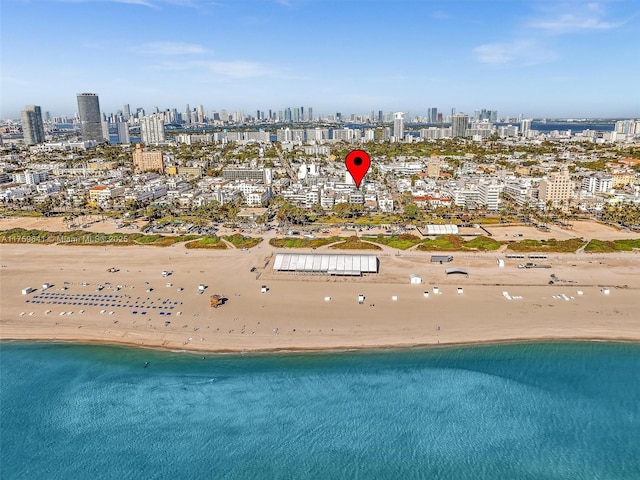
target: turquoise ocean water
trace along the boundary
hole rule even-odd
[[[0,352],[0,479],[278,479],[574,479],[640,479],[640,344],[590,343],[561,343],[502,345],[413,350],[319,354],[221,355],[201,356],[113,347],[2,342]]]

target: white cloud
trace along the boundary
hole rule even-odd
[[[239,60],[233,61],[200,61],[178,62],[166,62],[156,67],[158,70],[173,71],[191,71],[195,73],[211,73],[226,79],[241,79],[261,77],[271,77],[280,76],[275,68],[261,63]]]
[[[529,22],[528,26],[545,31],[552,34],[560,34],[584,31],[601,31],[613,29],[620,26],[625,22],[614,22],[605,20],[605,10],[601,4],[593,2],[579,7],[574,5],[569,13],[564,8],[561,10],[557,8],[546,12],[545,17],[540,17]]]
[[[531,22],[530,26],[547,31],[551,33],[567,33],[587,30],[609,30],[618,27],[619,23],[606,22],[595,16],[585,16],[570,14],[566,14],[556,18],[547,20],[539,20]]]
[[[230,78],[246,78],[268,76],[275,74],[275,71],[269,67],[260,63],[244,61],[212,61],[204,63],[204,66],[209,69],[212,73]]]
[[[482,63],[493,64],[508,64],[533,65],[551,62],[557,58],[556,53],[548,48],[545,48],[532,41],[526,40],[520,40],[508,43],[494,43],[479,45],[473,49],[477,60]]]
[[[131,47],[131,50],[140,53],[154,55],[177,55],[200,54],[209,53],[201,45],[178,42],[151,42],[136,46]]]

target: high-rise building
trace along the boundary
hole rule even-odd
[[[152,144],[165,143],[164,121],[154,114],[143,118],[140,123],[142,142],[147,145]]]
[[[428,177],[433,178],[439,178],[440,174],[440,170],[441,164],[440,158],[436,155],[432,155],[427,162],[427,173]]]
[[[191,112],[189,104],[186,104],[186,106],[184,116],[184,121],[187,125],[188,124],[192,123],[192,119]]]
[[[129,125],[125,122],[119,122],[115,124],[117,128],[118,143],[123,144],[130,144]]]
[[[401,140],[404,136],[404,112],[395,112],[394,115],[394,120],[393,135],[396,140]]]
[[[29,105],[21,113],[21,118],[24,142],[27,145],[32,145],[45,142],[45,137],[44,128],[41,110],[41,106]]]
[[[522,119],[520,123],[520,126],[522,137],[526,138],[531,128],[532,119]]]
[[[455,139],[455,137],[462,137],[462,138],[466,137],[467,127],[468,127],[469,119],[468,115],[462,113],[457,114],[453,114],[451,122],[452,126],[452,135]]]
[[[478,188],[480,195],[480,204],[485,205],[488,211],[497,211],[500,203],[500,195],[503,189],[502,185],[497,184],[493,183],[481,183]]]
[[[568,169],[566,167],[560,172],[550,173],[547,178],[540,181],[539,196],[540,200],[544,202],[546,206],[567,208],[571,193],[572,184]]]
[[[102,136],[105,141],[110,143],[109,123],[105,120],[101,121]]]
[[[434,107],[427,109],[427,123],[437,123],[438,121],[438,109]]]
[[[391,128],[389,127],[383,127],[382,132],[382,141],[389,141],[391,138]]]
[[[105,140],[103,133],[98,95],[93,93],[81,93],[77,95],[78,109],[83,141],[95,141],[102,144]]]
[[[125,103],[124,108],[123,118],[125,122],[128,122],[131,115],[130,112],[130,105]]]

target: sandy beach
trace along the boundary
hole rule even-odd
[[[247,351],[395,347],[475,342],[550,339],[640,340],[640,274],[640,253],[603,254],[552,254],[540,263],[551,265],[551,269],[517,269],[522,260],[506,260],[504,268],[498,268],[496,260],[505,256],[500,253],[453,253],[454,262],[448,265],[430,264],[430,253],[386,250],[374,253],[379,257],[380,273],[359,278],[347,278],[273,272],[274,249],[264,243],[249,251],[189,251],[182,245],[163,248],[141,246],[105,247],[47,245],[2,245],[0,339],[99,342],[181,350],[216,351]],[[228,299],[224,306],[215,309],[209,306],[209,295],[222,294]],[[468,269],[469,276],[445,275],[445,268],[453,266]],[[410,285],[410,274],[421,275],[422,285]],[[198,284],[207,285],[205,294],[198,294]],[[34,287],[35,291],[23,296],[22,288]],[[364,303],[358,304],[358,294],[365,295]],[[42,293],[44,282],[53,285]],[[550,274],[557,280],[549,286]],[[260,293],[263,285],[268,287],[267,293]],[[172,273],[163,278],[164,269]]]

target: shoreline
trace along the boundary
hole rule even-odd
[[[91,340],[28,338],[0,338],[0,346],[14,343],[56,345],[87,346],[122,348],[142,351],[147,350],[158,352],[181,354],[196,356],[203,354],[219,356],[228,355],[255,355],[302,354],[361,353],[406,352],[416,350],[431,350],[464,347],[473,347],[507,345],[551,344],[556,343],[574,343],[578,344],[587,343],[636,344],[640,344],[640,335],[636,337],[528,337],[503,339],[449,342],[432,344],[399,344],[360,346],[339,346],[328,348],[321,347],[297,348],[275,348],[247,350],[224,349],[216,350],[190,349],[176,349],[162,346],[144,345],[122,342],[108,342],[97,339]]]

